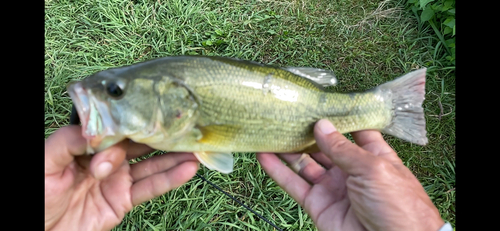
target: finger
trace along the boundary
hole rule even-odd
[[[327,120],[320,120],[315,125],[314,132],[317,143],[322,152],[327,156],[341,169],[351,175],[361,175],[366,173],[366,170],[370,168],[375,159],[374,155],[354,144],[336,130],[334,126]]]
[[[357,144],[364,149],[376,155],[387,159],[393,162],[400,162],[401,160],[394,151],[383,138],[382,134],[378,131],[374,130],[366,130],[362,131],[354,132],[351,133],[356,143]]]
[[[307,194],[312,186],[301,177],[294,172],[288,167],[283,164],[279,158],[275,154],[269,153],[257,153],[257,158],[263,169],[272,179],[298,203],[303,206],[304,199]]]
[[[117,212],[117,217],[123,217],[127,211],[132,210],[131,199],[130,194],[125,192],[130,192],[132,184],[132,180],[129,173],[129,165],[128,161],[124,160],[121,164],[119,168],[107,177],[101,181],[99,185],[101,193],[102,193],[106,200],[107,204],[113,208],[113,210]]]
[[[136,158],[153,152],[156,150],[144,144],[133,142],[135,141],[129,140],[129,146],[127,152],[127,158],[128,160]]]
[[[90,170],[92,174],[96,179],[100,180],[105,178],[118,169],[122,164],[126,157],[127,150],[129,143],[126,141],[122,141],[100,152],[95,154],[92,158],[90,162]]]
[[[169,153],[158,156],[155,156],[146,160],[144,160],[131,166],[131,173],[130,173],[132,177],[134,182],[138,181],[144,178],[157,173],[162,172],[179,165],[187,161],[198,162],[197,158],[191,153]]]
[[[329,169],[333,168],[334,166],[334,165],[330,159],[324,154],[322,152],[318,152],[316,153],[311,153],[310,155],[317,163],[321,164],[324,168]]]
[[[154,198],[158,196],[162,195],[171,190],[180,186],[190,180],[195,174],[199,167],[198,162],[190,161],[186,161],[181,164],[170,169],[164,172],[159,173],[152,175],[137,182],[133,184],[131,189],[132,197],[132,201],[134,205],[138,205],[146,201]]]
[[[45,140],[45,174],[47,175],[56,173],[61,172],[65,169],[65,167],[73,161],[75,156],[85,155],[86,151],[87,144],[85,138],[81,134],[81,127],[76,125],[70,125],[59,129]]]
[[[311,184],[315,184],[319,182],[324,174],[325,174],[326,170],[307,154],[278,154],[278,156],[288,164],[292,170]]]

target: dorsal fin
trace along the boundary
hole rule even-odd
[[[316,68],[302,67],[285,67],[283,69],[310,80],[324,87],[333,86],[335,86],[338,82],[338,81],[333,71],[329,70]]]

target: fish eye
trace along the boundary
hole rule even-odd
[[[108,94],[113,97],[118,97],[122,95],[123,93],[122,89],[116,83],[112,82],[107,84],[106,89]]]

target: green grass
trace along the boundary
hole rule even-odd
[[[403,3],[392,1],[382,5],[379,1],[332,1],[324,0],[292,1],[220,1],[207,1],[167,0],[145,1],[94,0],[68,1],[45,0],[45,137],[70,122],[71,101],[65,88],[69,81],[82,78],[97,71],[169,55],[196,54],[234,57],[285,66],[308,66],[334,70],[339,80],[339,85],[331,89],[344,92],[365,90],[395,78],[418,67],[428,67],[425,108],[428,130],[429,144],[424,147],[414,145],[386,135],[387,140],[422,183],[445,220],[455,223],[455,71],[442,65],[443,60],[435,55],[436,51],[432,28],[420,28],[413,14],[402,9]],[[115,230],[217,230],[221,229],[242,230],[274,230],[272,227],[197,177],[195,177],[185,185],[162,196],[134,208]],[[198,172],[282,228],[287,229],[315,230],[314,225],[306,213],[263,172],[255,158],[255,154],[236,153],[235,172],[227,176],[202,167]]]

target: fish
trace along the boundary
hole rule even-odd
[[[207,168],[228,174],[234,170],[233,152],[309,153],[319,152],[313,133],[315,123],[321,119],[328,119],[341,134],[363,130],[376,130],[414,144],[425,146],[428,142],[424,112],[422,105],[425,98],[426,67],[421,68],[364,91],[343,93],[327,90],[329,86],[337,86],[338,80],[334,72],[330,70],[308,67],[280,67],[237,58],[210,56],[168,56],[120,67],[116,67],[97,72],[79,81],[69,82],[67,89],[82,125],[82,134],[87,141],[87,154],[94,154],[126,139],[168,152],[191,152]]]

